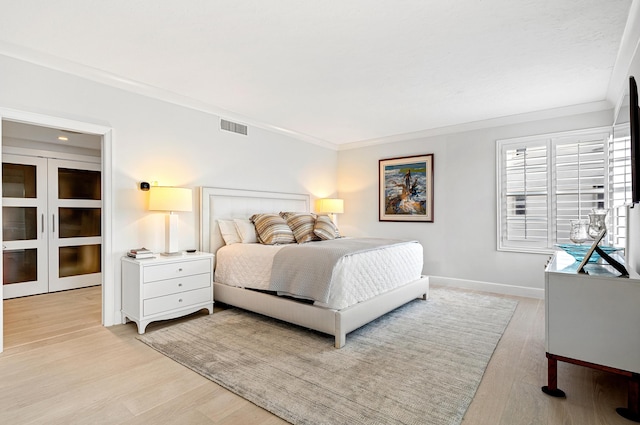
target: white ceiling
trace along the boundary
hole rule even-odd
[[[3,144],[5,139],[13,139],[17,141],[26,141],[65,146],[100,151],[102,143],[102,137],[97,135],[81,133],[40,126],[5,120],[2,120],[2,130]]]
[[[533,112],[582,105],[603,109],[614,106],[621,82],[612,80],[632,0],[257,0],[55,0],[0,0],[0,52],[85,75],[89,74],[151,94],[212,111],[227,118],[284,131],[330,145],[393,138],[398,135]]]

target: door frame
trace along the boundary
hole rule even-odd
[[[30,124],[102,136],[101,158],[102,172],[102,207],[103,211],[102,224],[102,232],[103,236],[102,245],[102,321],[103,326],[110,326],[121,322],[120,313],[116,309],[116,291],[112,236],[113,211],[112,154],[112,128],[101,125],[41,114],[5,108],[0,108],[0,121],[13,121]],[[0,353],[4,349],[3,331],[4,316],[3,303],[3,285],[0,284],[0,321]],[[2,128],[0,124],[0,158],[2,153]],[[2,261],[0,261],[0,276],[2,276]],[[0,223],[2,219],[2,212],[0,208]],[[3,237],[0,233],[0,244]]]

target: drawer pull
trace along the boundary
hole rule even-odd
[[[182,272],[183,270],[184,269],[180,268],[179,267],[178,272]]]
[[[184,285],[182,283],[178,283],[178,287],[182,287]]]
[[[180,303],[184,300],[181,299],[179,299],[178,302]]]

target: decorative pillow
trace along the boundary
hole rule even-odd
[[[311,214],[315,216],[316,215],[312,213],[302,212],[280,212],[279,214],[282,218],[286,220],[286,218],[294,215],[305,214]]]
[[[284,219],[277,214],[254,214],[250,219],[255,226],[258,242],[269,245],[278,244],[287,244],[295,242],[295,238],[293,233]]]
[[[340,237],[339,230],[333,222],[328,216],[321,215],[316,218],[316,220],[313,231],[315,235],[319,237],[322,240],[329,240],[334,239]]]
[[[218,220],[218,225],[223,239],[226,245],[229,245],[241,242],[241,239],[237,232],[235,224],[233,220]]]
[[[302,243],[320,240],[320,238],[314,234],[314,227],[317,215],[309,213],[281,212],[280,216],[285,219],[286,223],[292,230],[297,243]]]
[[[233,219],[238,234],[240,238],[242,243],[256,243],[258,242],[256,234],[256,230],[254,224],[248,219]]]

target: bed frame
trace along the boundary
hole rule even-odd
[[[264,293],[217,283],[214,276],[214,300],[328,334],[335,336],[335,348],[342,348],[346,342],[346,334],[416,298],[428,299],[429,281],[427,275],[423,277],[368,300],[340,310],[319,307]],[[200,250],[214,253],[225,244],[216,223],[216,219],[248,218],[251,214],[284,211],[310,212],[310,195],[205,187],[201,187],[200,192]]]

